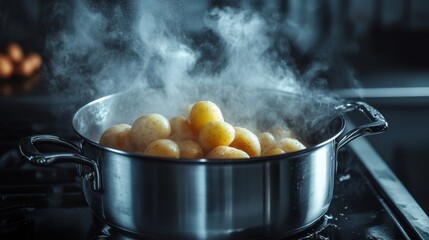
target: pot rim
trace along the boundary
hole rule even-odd
[[[345,128],[345,119],[343,115],[339,110],[338,113],[332,120],[339,118],[341,122],[341,126],[340,126],[338,131],[329,138],[322,142],[300,151],[293,152],[275,155],[254,157],[244,159],[240,158],[219,159],[209,158],[211,159],[203,158],[196,159],[180,158],[176,159],[172,158],[160,157],[144,155],[143,153],[133,152],[129,152],[109,147],[102,145],[95,141],[89,139],[81,134],[76,128],[74,124],[77,115],[87,107],[94,105],[107,99],[112,98],[118,95],[124,94],[124,92],[119,92],[102,97],[89,102],[78,109],[73,115],[71,124],[73,130],[78,136],[81,140],[94,146],[103,149],[103,150],[117,154],[136,157],[142,160],[147,160],[162,161],[171,162],[194,163],[244,163],[266,161],[284,160],[286,158],[295,158],[304,155],[308,154],[316,149],[328,144],[334,141],[341,135]],[[276,90],[281,92],[281,90]]]

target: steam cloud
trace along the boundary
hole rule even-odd
[[[316,100],[330,104],[336,100],[323,93],[324,82],[317,84],[318,88],[310,88],[307,79],[316,79],[319,72],[324,70],[326,65],[319,63],[313,64],[305,73],[299,73],[290,61],[291,56],[283,54],[289,51],[288,41],[281,38],[290,33],[288,25],[281,21],[275,21],[252,9],[222,8],[208,9],[204,12],[197,11],[193,12],[191,6],[181,1],[137,1],[124,4],[113,4],[78,1],[69,4],[61,3],[53,6],[54,16],[52,20],[59,21],[59,28],[47,37],[46,52],[50,60],[46,73],[50,77],[52,90],[63,92],[71,98],[84,98],[91,100],[109,94],[137,88],[158,88],[184,105],[190,102],[187,96],[202,94],[205,86],[231,86],[231,91],[237,91],[241,86],[270,88],[312,96]],[[215,96],[218,89],[211,87],[211,94]],[[186,29],[185,24],[193,23],[191,29]],[[277,51],[280,44],[282,52]]]

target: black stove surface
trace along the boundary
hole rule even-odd
[[[20,158],[17,148],[4,153],[0,159],[3,165],[10,165],[0,170],[0,239],[133,239],[137,237],[107,226],[94,216],[86,204],[74,166],[67,165],[61,168],[41,168],[30,165]],[[393,213],[394,212],[372,181],[369,173],[363,163],[359,160],[351,149],[347,148],[339,153],[333,200],[327,213],[317,222],[305,230],[290,237],[290,239],[414,239],[406,225],[401,223]],[[6,164],[9,160],[15,164]]]

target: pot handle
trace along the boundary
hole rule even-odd
[[[85,165],[91,168],[92,172],[86,175],[88,180],[92,181],[92,188],[95,192],[101,190],[101,179],[99,169],[97,162],[84,156],[80,155],[81,151],[81,148],[70,142],[56,136],[50,135],[34,135],[36,136],[31,136],[21,139],[19,143],[20,154],[32,164],[40,166],[48,166],[53,165],[59,163],[73,163]],[[57,145],[70,148],[78,153],[41,153],[37,148],[35,144],[39,142],[51,143]]]
[[[347,112],[351,111],[358,110],[363,113],[368,117],[371,122],[367,124],[358,127],[352,130],[347,133],[337,141],[337,149],[339,149],[351,141],[358,137],[363,136],[372,135],[384,132],[388,128],[388,124],[382,114],[377,110],[371,106],[364,102],[347,102],[335,108],[341,112]]]

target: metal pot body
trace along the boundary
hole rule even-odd
[[[83,181],[85,195],[89,205],[95,213],[109,224],[119,228],[149,237],[154,236],[167,239],[238,239],[278,237],[290,234],[316,221],[327,211],[333,192],[336,151],[334,140],[309,152],[287,157],[282,156],[254,161],[232,162],[190,162],[160,161],[156,159],[147,159],[143,162],[140,158],[103,150],[89,143],[83,145],[83,155],[92,159],[99,159],[99,166],[101,170],[102,191],[94,191],[90,182],[85,179]]]
[[[301,131],[299,135],[312,146],[299,152],[247,159],[171,159],[151,157],[140,154],[120,151],[97,144],[103,130],[115,124],[135,119],[143,113],[155,112],[166,114],[178,103],[173,99],[166,99],[164,94],[138,91],[109,96],[87,104],[76,112],[72,122],[73,128],[82,141],[79,146],[58,137],[49,135],[30,136],[21,140],[20,145],[21,154],[31,163],[44,166],[67,162],[76,163],[83,182],[83,190],[88,203],[95,214],[110,225],[142,236],[146,239],[272,239],[284,237],[301,230],[317,220],[327,211],[333,192],[337,150],[357,137],[383,132],[388,126],[380,112],[363,102],[344,102],[334,108],[321,108],[314,100],[279,91],[254,89],[236,94],[223,94],[217,102],[222,103],[227,117],[240,113],[242,119],[252,120],[261,125],[271,124],[270,121],[284,121]],[[345,120],[342,113],[356,109],[368,116],[370,123],[358,127],[343,135]],[[48,142],[71,148],[73,153],[41,153],[36,146],[36,142]],[[246,115],[241,112],[247,106],[238,104],[240,102],[250,103],[252,107],[261,106],[254,113]],[[318,112],[334,112],[326,118],[318,118]],[[204,99],[202,94],[177,95],[177,98],[193,96]],[[308,109],[297,115],[289,114],[297,109]],[[309,101],[303,105],[302,99]]]

